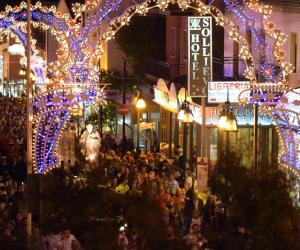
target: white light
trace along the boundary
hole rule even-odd
[[[23,56],[25,55],[25,49],[23,45],[19,44],[15,44],[10,46],[9,45],[8,51],[10,55]]]
[[[184,109],[180,109],[180,110],[178,114],[178,120],[181,121],[184,119],[185,110]]]
[[[146,104],[144,100],[145,99],[139,98],[136,103],[136,108],[138,109],[142,109],[146,107]]]
[[[86,125],[86,128],[90,135],[92,133],[93,129],[93,125],[89,123],[89,124]]]
[[[219,119],[218,123],[218,127],[222,129],[225,129],[227,124],[227,116],[221,116]]]

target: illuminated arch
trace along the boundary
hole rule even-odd
[[[240,45],[240,55],[244,60],[247,66],[244,74],[255,86],[256,80],[255,63],[251,54],[247,41],[239,31],[234,21],[228,18],[215,6],[207,5],[199,0],[179,0],[175,1],[167,0],[155,0],[124,2],[120,0],[105,0],[100,3],[96,1],[88,1],[83,5],[77,4],[73,5],[74,18],[72,19],[68,16],[62,16],[57,13],[54,7],[48,8],[44,7],[39,3],[32,7],[31,12],[34,27],[40,27],[50,30],[57,35],[57,39],[61,46],[58,51],[58,61],[49,69],[58,84],[48,91],[40,93],[34,97],[33,102],[34,117],[33,156],[34,169],[39,173],[44,173],[48,171],[59,163],[59,158],[56,148],[62,129],[69,117],[73,106],[79,103],[93,103],[96,98],[103,98],[103,88],[96,87],[98,83],[98,70],[93,64],[91,59],[101,57],[103,52],[103,44],[114,38],[115,33],[119,31],[123,26],[129,24],[131,17],[137,14],[144,15],[153,8],[164,10],[172,3],[177,3],[181,10],[191,9],[200,15],[211,15],[215,20],[217,25],[223,26],[233,41],[237,41]],[[19,7],[7,7],[6,12],[0,15],[0,32],[10,30],[26,45],[26,28],[25,24],[26,18],[25,12],[26,4],[22,2]],[[93,44],[88,37],[93,30],[101,28],[102,34],[97,44]],[[270,9],[263,5],[251,5],[254,1],[250,1],[249,8],[253,8],[261,14]],[[85,16],[89,15],[84,26],[83,20]]]

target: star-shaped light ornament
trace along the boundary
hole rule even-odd
[[[267,76],[268,78],[272,75],[273,71],[273,70],[270,66],[266,66],[265,71],[266,78]]]
[[[43,99],[38,103],[38,107],[42,108],[46,106],[46,101]]]
[[[56,104],[60,103],[61,99],[59,96],[57,96],[53,98],[52,101],[52,102]]]
[[[280,98],[280,102],[284,103],[288,103],[288,98],[284,96],[283,96]]]
[[[272,93],[268,93],[266,97],[267,100],[273,100],[275,97],[276,96]]]
[[[261,96],[260,94],[254,94],[253,97],[254,100],[256,101],[260,100]]]
[[[75,97],[74,94],[71,93],[66,96],[66,97],[69,102],[71,102],[74,98]]]
[[[85,94],[82,94],[81,96],[84,101],[85,99],[85,101],[89,99],[89,95]]]
[[[300,100],[294,100],[293,103],[294,105],[299,106],[300,106]]]

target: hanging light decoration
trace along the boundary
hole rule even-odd
[[[139,97],[136,103],[136,108],[139,109],[144,109],[146,106],[146,104],[143,98]]]
[[[228,132],[237,132],[238,127],[237,124],[236,118],[233,112],[233,110],[230,104],[229,97],[229,90],[227,86],[227,100],[224,105],[223,108],[223,110],[221,111],[218,123],[218,128]]]
[[[192,123],[193,121],[193,116],[192,112],[190,108],[190,106],[186,99],[186,90],[185,92],[185,99],[182,103],[178,114],[178,120],[184,123]]]
[[[221,111],[218,123],[218,128],[219,128],[225,131],[232,132],[236,132],[238,128],[236,118],[234,114],[231,106],[229,100],[227,100],[224,105],[223,108],[223,110]]]

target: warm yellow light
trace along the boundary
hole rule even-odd
[[[219,119],[218,124],[218,128],[223,129],[225,129],[227,126],[227,116],[226,115],[222,115]]]
[[[33,73],[31,73],[30,76],[32,81],[36,81],[37,79],[36,75]]]
[[[25,76],[26,75],[26,71],[23,69],[22,68],[19,72],[20,76]]]
[[[51,82],[49,78],[47,77],[44,81],[45,84],[50,84]]]
[[[227,121],[227,127],[226,125],[225,131],[230,131],[234,132],[237,131],[237,123],[235,118],[234,117],[230,117]]]
[[[184,115],[184,117],[182,121],[184,123],[192,123],[193,121],[193,117],[192,112],[188,109],[186,109]]]
[[[178,120],[181,121],[184,119],[185,110],[183,109],[181,109],[178,114]]]
[[[136,103],[136,108],[138,109],[142,109],[146,107],[146,104],[144,100],[145,99],[139,98]]]
[[[228,132],[233,131],[231,132],[236,132],[238,128],[237,127],[237,122],[235,117],[232,111],[231,110],[230,103],[227,101],[225,104],[223,109],[220,115],[218,122],[218,128]]]
[[[81,89],[77,86],[76,86],[72,88],[73,92],[76,94],[80,93]]]
[[[187,104],[186,99],[182,104],[180,110],[178,114],[178,120],[184,123],[192,123],[194,119],[193,120],[193,115],[190,108],[188,102]]]

